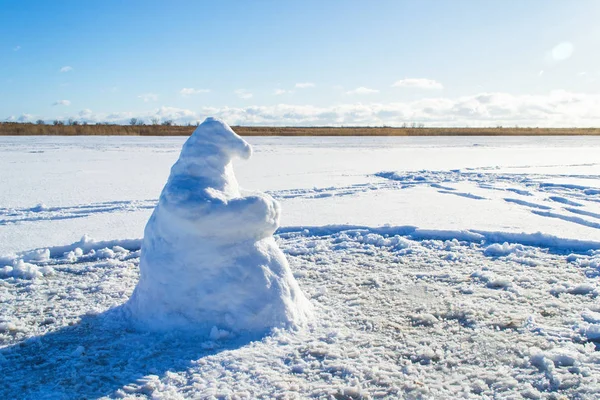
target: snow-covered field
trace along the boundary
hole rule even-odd
[[[314,307],[315,319],[308,329],[296,332],[278,331],[256,342],[214,336],[212,341],[177,333],[142,333],[128,329],[107,310],[126,301],[137,283],[142,230],[186,138],[74,137],[0,138],[0,398],[92,398],[103,397],[203,398],[442,398],[471,397],[504,398],[600,398],[600,285],[600,140],[596,138],[248,138],[256,153],[249,161],[235,161],[235,172],[243,189],[266,191],[282,203],[282,225],[276,237],[300,285]]]

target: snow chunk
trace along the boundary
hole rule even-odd
[[[586,322],[594,324],[600,324],[600,312],[596,312],[589,310],[585,310],[587,311],[582,312],[581,316]]]
[[[490,272],[480,271],[476,271],[471,274],[471,278],[480,280],[481,282],[485,283],[487,288],[494,289],[507,289],[512,286],[512,282],[509,277],[499,277],[494,274]]]
[[[207,118],[187,140],[163,190],[158,203],[145,228],[140,264],[140,280],[124,310],[143,328],[153,330],[168,330],[173,329],[192,330],[216,340],[230,333],[260,335],[276,327],[299,327],[307,322],[311,313],[311,307],[294,278],[283,253],[277,245],[272,235],[279,226],[280,206],[271,196],[260,193],[242,197],[235,177],[231,160],[235,157],[248,159],[252,152],[250,145],[240,137],[226,124],[218,119]]]
[[[519,244],[510,244],[507,242],[502,243],[504,244],[495,243],[488,246],[484,249],[484,255],[492,257],[497,257],[506,256],[510,254],[523,250],[523,246]]]
[[[308,241],[300,243],[296,246],[293,247],[288,250],[288,254],[295,256],[303,255],[314,254],[326,251],[327,247],[320,241]]]
[[[585,336],[589,339],[587,340],[596,341],[600,341],[600,324],[593,324],[586,328],[584,332]]]
[[[579,354],[565,349],[556,349],[549,352],[535,352],[530,358],[531,364],[537,367],[542,371],[550,372],[556,367],[572,366],[579,360]]]
[[[594,292],[595,290],[595,286],[591,284],[587,283],[583,283],[576,286],[570,288],[566,290],[569,294],[578,295],[586,295]]]
[[[434,315],[427,313],[423,313],[419,314],[416,314],[411,316],[411,321],[413,325],[418,326],[431,326],[436,325],[434,324],[438,322],[438,320]]]
[[[3,321],[5,322],[0,322],[0,333],[8,332],[16,330],[17,328],[15,324],[11,322]]]
[[[39,249],[33,250],[24,254],[23,256],[23,260],[27,262],[34,262],[38,263],[42,262],[46,262],[50,260],[50,254],[51,256],[50,250],[46,248],[47,249]]]
[[[108,248],[102,248],[104,249],[99,249],[95,254],[101,259],[111,259],[115,257],[115,252],[112,250]]]
[[[0,269],[0,278],[7,278],[26,279],[30,280],[32,279],[41,278],[45,276],[51,275],[55,272],[53,268],[49,266],[40,267],[36,265],[24,262],[23,260],[18,260],[14,266],[5,266]]]
[[[411,246],[411,242],[405,238],[398,235],[394,235],[393,237],[385,237],[381,235],[373,233],[369,233],[361,236],[358,236],[356,240],[360,243],[365,244],[370,244],[376,247],[389,247],[396,251],[399,250],[405,249]]]

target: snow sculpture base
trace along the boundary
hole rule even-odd
[[[175,329],[192,330],[215,339],[233,333],[262,334],[276,327],[296,327],[304,325],[310,317],[311,307],[292,275],[285,257],[272,236],[279,224],[280,206],[272,197],[261,193],[242,197],[230,162],[233,157],[249,158],[252,152],[251,147],[226,124],[218,119],[208,118],[194,132],[183,146],[179,159],[174,165],[156,207],[145,228],[140,265],[140,280],[124,309],[137,324],[148,330],[166,330]]]

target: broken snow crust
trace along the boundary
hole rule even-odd
[[[555,253],[541,248],[509,244],[503,254],[490,252],[490,245],[460,240],[418,239],[366,229],[351,229],[327,232],[307,229],[279,234],[276,239],[288,258],[294,274],[313,304],[316,317],[306,330],[277,330],[257,341],[244,341],[214,329],[210,338],[194,332],[151,332],[128,329],[111,307],[125,302],[139,277],[140,253],[118,246],[75,253],[75,257],[44,260],[56,273],[34,279],[8,278],[0,281],[0,365],[3,381],[0,398],[273,398],[533,398],[546,399],[569,398],[593,399],[600,397],[600,357],[599,348],[600,316],[598,280],[600,253],[595,250],[580,254]]]

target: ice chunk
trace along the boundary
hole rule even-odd
[[[140,265],[141,278],[124,310],[143,328],[153,330],[175,329],[191,330],[209,337],[223,337],[220,332],[262,334],[276,327],[297,327],[305,324],[311,313],[311,307],[294,278],[285,257],[272,236],[279,224],[280,206],[272,197],[261,193],[242,197],[233,171],[232,158],[237,157],[247,159],[252,153],[251,146],[221,120],[208,117],[187,140],[163,190],[158,203],[145,228]]]

